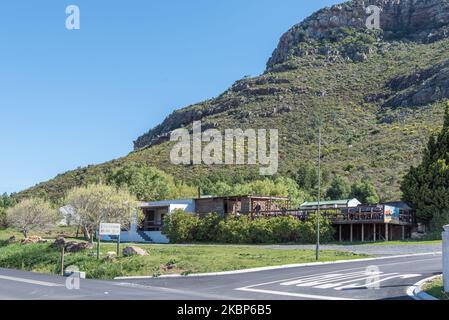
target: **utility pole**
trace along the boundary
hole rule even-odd
[[[316,215],[317,223],[317,234],[316,253],[316,260],[319,261],[320,259],[320,213],[321,191],[321,123],[319,124],[318,133],[318,196],[317,217]]]

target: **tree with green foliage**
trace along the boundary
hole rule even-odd
[[[311,191],[317,188],[318,182],[318,176],[317,167],[309,163],[308,163],[301,165],[295,175],[295,179],[300,188],[307,191]]]
[[[45,231],[55,226],[59,216],[57,210],[53,208],[49,202],[39,198],[30,198],[22,201],[13,207],[8,209],[6,215],[8,225],[20,231],[26,239],[30,231]]]
[[[125,189],[121,189],[111,186],[100,184],[94,184],[83,187],[78,187],[70,190],[65,200],[65,204],[72,207],[74,216],[72,219],[78,223],[82,228],[85,238],[92,243],[94,234],[98,230],[100,223],[117,223],[121,224],[123,228],[128,228],[135,218],[139,219],[139,214],[136,218],[136,212],[141,214],[140,210],[138,210],[138,202],[135,196]]]
[[[213,186],[209,187],[208,190],[212,195],[217,196],[242,195],[264,196],[281,197],[286,197],[290,198],[293,207],[297,207],[305,201],[308,196],[308,194],[301,189],[293,179],[284,177],[277,177],[275,180],[267,178],[262,180],[257,180],[250,182],[230,185],[225,182],[218,182]]]
[[[350,197],[351,193],[351,186],[345,178],[338,176],[336,176],[333,180],[330,186],[327,191],[325,196],[327,200],[336,200],[347,199]]]
[[[114,185],[114,186],[126,188],[140,200],[145,201],[155,201],[173,198],[174,199],[181,197],[190,197],[196,195],[196,189],[180,183],[177,185],[174,181],[173,177],[158,169],[147,165],[142,164],[132,163],[115,170],[108,176],[108,184]]]
[[[352,185],[351,188],[350,198],[355,198],[357,199],[364,204],[375,204],[379,203],[380,199],[380,198],[374,185],[369,180],[365,179],[360,182],[358,182]]]
[[[439,233],[442,226],[449,223],[449,103],[448,101],[443,128],[437,137],[431,136],[425,150],[421,164],[416,167],[412,167],[401,183],[401,190],[403,193],[403,200],[411,205],[416,211],[416,215],[419,221],[425,223],[430,226],[432,231]]]
[[[0,197],[0,228],[5,227],[7,227],[7,222],[6,213],[7,209],[15,205],[16,204],[16,200],[12,197],[5,193]]]

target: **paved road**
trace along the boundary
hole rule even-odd
[[[409,299],[406,293],[408,287],[423,279],[441,272],[441,254],[431,254],[410,257],[390,258],[372,261],[354,262],[253,272],[249,273],[216,276],[107,281],[81,280],[79,290],[68,290],[65,285],[66,279],[61,277],[36,274],[13,270],[0,269],[0,299],[94,299],[173,300],[183,299],[188,300],[212,300],[216,299],[233,300],[276,300],[299,299],[361,299],[365,300],[388,299]],[[367,282],[374,288],[367,288]]]

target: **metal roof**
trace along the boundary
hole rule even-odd
[[[276,200],[287,201],[291,200],[287,197],[279,197],[263,196],[243,195],[236,195],[234,196],[202,196],[204,197],[194,199],[194,200],[221,199],[231,199],[244,198],[248,198],[264,200]]]
[[[357,199],[345,199],[343,200],[339,200],[321,201],[319,204],[320,206],[327,205],[346,205],[351,201],[355,200],[358,201]],[[318,203],[319,202],[306,202],[302,204],[301,207],[306,206],[318,206]]]

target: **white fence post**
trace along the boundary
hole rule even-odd
[[[443,274],[444,288],[445,292],[449,292],[449,225],[447,225],[443,227],[445,231],[442,233],[443,245],[443,251],[442,249],[443,255]]]

